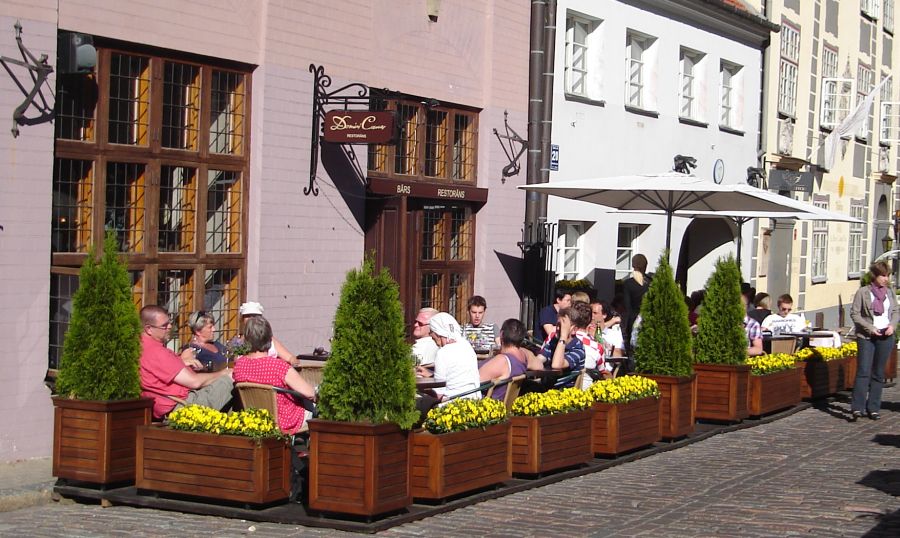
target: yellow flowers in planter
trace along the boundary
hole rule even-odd
[[[268,411],[261,409],[249,409],[238,412],[224,413],[211,408],[198,405],[189,405],[175,410],[168,415],[167,425],[174,429],[188,431],[228,435],[236,435],[256,438],[285,437]]]
[[[587,392],[594,402],[613,403],[625,403],[636,400],[649,397],[659,398],[660,394],[657,382],[645,377],[634,375],[629,375],[596,382],[591,385]]]
[[[577,388],[567,388],[560,390],[553,389],[543,393],[529,393],[519,397],[514,402],[511,410],[513,415],[522,416],[539,416],[565,413],[582,410],[590,406],[592,402],[591,396],[587,392]]]
[[[429,412],[423,425],[431,434],[438,434],[462,431],[475,428],[482,428],[505,421],[507,417],[507,411],[504,403],[490,398],[483,398],[479,400],[461,398],[452,401],[441,407],[432,408]]]
[[[796,360],[801,361],[830,361],[845,358],[843,348],[806,347],[795,353]]]
[[[746,364],[751,366],[751,375],[761,376],[787,370],[794,368],[797,359],[794,355],[785,353],[777,353],[758,356],[754,357],[750,357],[746,360]]]
[[[847,342],[842,345],[840,349],[844,357],[853,357],[857,355],[858,349],[857,342],[853,341],[851,342]]]

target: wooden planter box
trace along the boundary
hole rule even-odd
[[[850,356],[845,359],[844,372],[844,390],[852,390],[854,385],[857,369],[857,356]]]
[[[510,454],[511,430],[509,421],[483,429],[479,428],[464,431],[435,435],[426,431],[416,432],[412,435],[410,462],[410,479],[413,498],[435,500],[482,488],[509,480],[512,471]]]
[[[750,415],[747,406],[747,397],[750,372],[750,365],[695,364],[693,368],[696,375],[697,384],[695,418],[699,419],[732,422],[739,422]]]
[[[801,397],[805,399],[816,399],[832,395],[844,389],[845,383],[844,379],[846,358],[827,361],[801,361],[797,363],[803,371],[801,378]]]
[[[696,374],[682,377],[642,374],[643,376],[657,381],[661,393],[660,404],[660,436],[665,439],[674,439],[685,436],[694,431],[696,392]]]
[[[181,431],[159,426],[145,426],[138,429],[136,485],[138,489],[252,504],[265,504],[285,500],[289,497],[291,488],[291,463],[290,448],[284,440],[272,439],[257,440],[250,437]]]
[[[885,374],[885,380],[893,382],[897,375],[898,366],[898,362],[897,357],[898,351],[895,346],[891,351],[886,365]]]
[[[153,399],[142,399],[119,401],[95,401],[73,400],[53,396],[54,420],[52,472],[57,478],[100,484],[133,482],[135,478],[135,445],[137,427],[151,423]]]
[[[796,367],[791,369],[760,376],[750,375],[749,381],[748,404],[750,416],[760,416],[796,405],[801,401],[800,382],[803,373],[800,368]]]
[[[651,445],[660,439],[660,399],[651,397],[625,403],[615,404],[598,402],[593,404],[592,435],[592,450],[595,455],[614,456],[638,448]]]
[[[314,419],[309,421],[310,435],[309,508],[315,511],[350,514],[369,517],[405,508],[412,503],[408,468],[410,435],[395,424],[351,423]]]
[[[592,458],[591,443],[591,408],[580,411],[568,413],[535,417],[515,416],[510,417],[512,429],[512,442],[511,453],[513,473],[526,474],[538,474],[562,468],[575,466],[587,462]]]

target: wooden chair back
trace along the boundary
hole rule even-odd
[[[276,394],[272,386],[263,384],[247,382],[240,382],[235,384],[240,399],[242,404],[245,409],[249,408],[264,409],[268,410],[273,417],[277,417],[277,409]]]
[[[511,410],[513,403],[519,394],[523,383],[526,377],[524,373],[511,378],[507,386],[504,402],[508,410]]]
[[[797,342],[796,338],[790,337],[792,338],[773,338],[771,341],[771,354],[780,353],[793,354],[796,348]]]

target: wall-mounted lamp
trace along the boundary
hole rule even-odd
[[[60,32],[58,36],[57,65],[56,71],[60,74],[81,74],[90,73],[97,64],[97,52],[93,44],[92,36],[88,35],[70,32]]]
[[[437,22],[440,8],[441,0],[426,0],[426,11],[428,17],[431,22]]]
[[[685,174],[690,174],[692,169],[696,168],[697,166],[696,158],[690,157],[691,156],[676,155],[674,158],[674,171]]]
[[[889,231],[884,234],[881,240],[884,252],[889,252],[892,248],[894,240],[891,236]]]
[[[747,183],[752,186],[758,188],[762,188],[764,184],[765,176],[765,171],[763,168],[753,167],[747,167]]]

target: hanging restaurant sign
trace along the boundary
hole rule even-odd
[[[376,112],[361,110],[330,110],[324,114],[323,137],[326,142],[349,144],[381,144],[393,141],[395,132],[395,116],[393,112]]]

